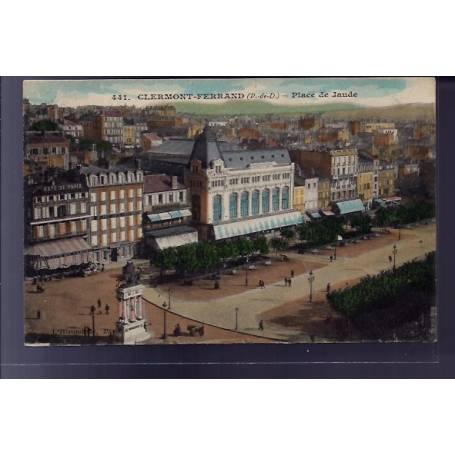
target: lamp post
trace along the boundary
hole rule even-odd
[[[334,250],[334,259],[335,261],[337,257],[336,254],[336,245],[335,243]]]
[[[96,309],[94,305],[93,304],[90,308],[90,313],[92,320],[92,337],[95,337],[95,315]]]
[[[312,269],[309,273],[308,280],[310,286],[309,303],[312,303],[312,291],[313,283],[315,279],[315,277],[312,271]]]
[[[396,268],[396,260],[397,248],[395,244],[393,247],[392,253],[393,251],[393,269],[395,272]]]
[[[168,308],[170,311],[171,307],[171,288],[169,288],[168,291]]]
[[[167,309],[167,305],[165,301],[162,305],[163,309],[163,339],[166,340],[167,338],[166,323]]]
[[[245,276],[245,286],[248,286],[248,267],[249,259],[247,255],[246,261]]]
[[[235,309],[235,329],[237,332],[238,328],[238,315],[239,309],[237,306]]]

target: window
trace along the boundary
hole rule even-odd
[[[169,196],[169,203],[173,203],[173,193],[170,193]]]
[[[101,201],[105,201],[106,199],[106,191],[105,193],[104,191],[100,193],[100,199]]]
[[[216,222],[221,221],[222,217],[222,199],[221,195],[215,195],[213,198],[213,221]]]
[[[110,198],[111,202],[113,200],[115,200],[116,196],[116,192],[115,190],[111,190],[110,193]]]
[[[252,214],[255,215],[259,214],[259,198],[260,194],[258,190],[254,190],[252,194]]]
[[[182,202],[184,201],[184,193],[185,192],[181,191],[179,193],[179,201]]]
[[[244,218],[249,216],[249,193],[247,192],[243,192],[241,195],[241,217]]]
[[[161,204],[163,203],[163,196],[164,195],[160,194],[158,196],[158,203]]]
[[[270,210],[270,203],[269,205],[270,197],[270,191],[267,189],[266,189],[262,191],[262,212],[264,213],[268,213]]]
[[[238,216],[237,206],[238,204],[238,193],[232,193],[230,196],[229,206],[230,218],[231,219],[236,219]]]
[[[57,216],[60,217],[65,217],[66,215],[66,207],[62,205],[57,207]]]
[[[282,193],[282,209],[287,210],[285,209],[289,209],[289,186],[288,188],[287,186],[283,188]]]
[[[274,188],[272,192],[272,210],[275,211],[279,211],[280,199],[279,201],[280,192],[279,188]]]

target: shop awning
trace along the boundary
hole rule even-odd
[[[340,202],[336,203],[336,207],[337,206],[340,213],[340,215],[342,215],[359,212],[364,212],[365,208],[362,201],[359,199],[354,199],[356,200],[352,200]]]
[[[149,232],[146,237],[152,238],[159,250],[163,250],[167,248],[173,247],[177,247],[188,244],[198,242],[198,234],[197,230],[188,226],[178,226],[165,229],[162,229],[156,232]]]
[[[154,223],[155,222],[166,221],[166,220],[182,218],[186,217],[191,216],[191,211],[187,209],[184,209],[180,210],[175,210],[167,212],[156,213],[152,214],[147,214],[147,218],[148,218],[150,222]]]
[[[319,212],[307,212],[309,216],[313,219],[317,219],[321,218],[321,216]]]
[[[28,259],[36,269],[49,269],[66,268],[75,265],[79,265],[90,262],[90,253],[91,247],[82,237],[75,237],[73,238],[63,239],[39,243],[30,247],[25,250],[25,254]]]
[[[216,241],[217,240],[241,236],[263,231],[267,231],[300,224],[303,222],[302,214],[297,211],[293,211],[285,213],[246,220],[218,225],[213,226]]]

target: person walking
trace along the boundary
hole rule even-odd
[[[102,299],[98,298],[97,303],[98,309],[101,308],[102,305],[101,300]]]
[[[261,319],[259,322],[259,330],[262,331],[264,330],[263,320]]]
[[[330,258],[330,262],[333,262],[333,257],[331,254],[329,260]]]
[[[291,287],[292,283],[292,279],[290,278],[288,278],[288,286]]]
[[[105,314],[108,315],[109,313],[110,308],[108,304],[106,304],[105,309]]]
[[[330,293],[330,289],[331,287],[330,283],[327,283],[326,290],[327,294]]]
[[[291,278],[294,278],[294,270],[291,270],[290,275],[291,273]]]

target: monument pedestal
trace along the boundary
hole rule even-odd
[[[117,340],[123,344],[134,344],[143,342],[152,337],[150,325],[146,320],[143,305],[142,294],[145,286],[135,284],[125,285],[118,288],[117,292],[117,296],[119,303],[119,319],[116,328],[116,334]]]

